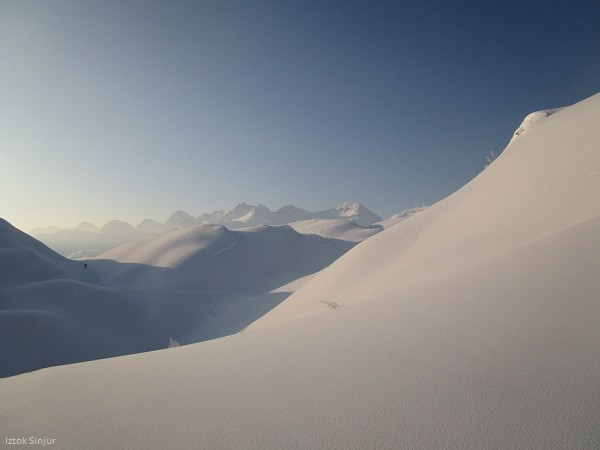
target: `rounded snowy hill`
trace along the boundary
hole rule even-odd
[[[87,282],[92,280],[91,276],[86,272],[81,264],[68,260],[27,234],[15,228],[5,220],[0,218],[0,288],[20,284],[57,279],[67,279]]]
[[[190,228],[172,230],[115,248],[89,261],[90,269],[102,284],[144,290],[215,292],[264,291],[281,285],[324,268],[356,244],[350,242],[300,234],[288,226],[262,226],[232,231],[221,225],[203,225]]]

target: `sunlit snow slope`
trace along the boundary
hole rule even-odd
[[[476,178],[454,194],[411,218],[371,238],[350,251],[258,322],[255,326],[276,323],[324,311],[321,300],[335,301],[345,305],[370,299],[394,297],[408,287],[423,284],[466,269],[600,215],[600,94],[535,122],[528,132],[514,138],[502,154]],[[533,113],[525,119],[531,127],[531,117],[538,117]]]

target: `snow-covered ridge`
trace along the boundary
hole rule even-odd
[[[411,208],[403,210],[387,219],[376,223],[381,226],[386,229],[411,217],[416,214],[425,210],[428,207],[424,205],[423,206]]]
[[[519,127],[514,133],[512,137],[510,142],[512,142],[516,139],[524,135],[533,129],[541,124],[550,116],[565,108],[555,108],[553,109],[542,110],[531,113],[525,117],[523,121]]]
[[[363,242],[320,273],[285,302],[260,319],[256,326],[268,324],[322,312],[319,301],[323,298],[345,304],[398,295],[404,290],[477,264],[600,215],[600,155],[598,144],[600,140],[600,94],[554,114],[547,111],[531,114],[524,124],[531,137],[514,139],[490,166],[457,192],[408,220],[399,223]]]

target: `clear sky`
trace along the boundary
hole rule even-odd
[[[0,216],[25,230],[40,225],[70,226],[87,219],[99,226],[114,218],[137,223],[147,216],[161,221],[180,208],[194,215],[235,206],[238,202],[263,203],[274,209],[289,203],[312,210],[329,208],[347,200],[360,202],[384,217],[416,204],[430,204],[457,190],[481,170],[488,151],[501,152],[526,113],[571,104],[600,91],[600,6],[598,2],[531,2],[491,1],[441,2],[178,1],[0,1]]]

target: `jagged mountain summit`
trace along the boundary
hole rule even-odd
[[[321,211],[313,212],[299,208],[293,205],[287,205],[273,212],[266,206],[261,204],[251,205],[242,202],[228,212],[218,211],[212,214],[204,214],[198,218],[198,224],[217,224],[224,225],[230,229],[234,229],[260,225],[284,225],[299,221],[315,219],[348,219],[363,227],[369,226],[382,219],[360,203],[346,202],[334,208]]]

